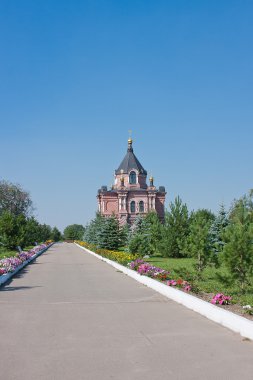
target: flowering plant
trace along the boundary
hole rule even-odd
[[[150,265],[149,263],[145,262],[141,259],[138,259],[128,264],[128,267],[131,269],[136,270],[139,274],[144,275],[163,282],[169,286],[177,286],[188,292],[189,291],[191,290],[191,286],[187,281],[180,279],[176,280],[170,279],[170,272],[158,267]]]
[[[28,251],[23,251],[17,254],[16,256],[12,257],[5,258],[0,260],[0,275],[2,275],[13,271],[24,262],[31,258],[32,257],[47,246],[46,244],[41,244],[43,245],[39,245]]]
[[[130,253],[123,252],[105,249],[103,248],[99,248],[92,244],[90,244],[86,242],[78,241],[74,241],[78,244],[85,248],[89,249],[93,251],[101,256],[117,262],[123,265],[127,264],[131,261],[136,260],[138,256]]]
[[[191,286],[187,281],[180,279],[176,280],[171,280],[167,281],[167,285],[170,286],[177,286],[188,292],[191,290]]]
[[[148,276],[149,277],[161,280],[161,281],[165,281],[169,276],[169,272],[161,268],[154,266],[151,265],[147,263],[143,262],[138,265],[139,264],[135,262],[132,266],[137,269],[135,269],[139,274]],[[131,268],[131,264],[130,262],[130,266]]]
[[[142,264],[144,264],[144,261],[141,259],[136,259],[136,260],[129,263],[128,266],[130,269],[135,270],[137,271],[138,267]]]
[[[211,301],[212,305],[213,304],[228,305],[230,302],[232,298],[232,297],[224,295],[223,293],[219,293],[214,296],[213,297]]]

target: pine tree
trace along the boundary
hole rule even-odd
[[[160,242],[161,236],[161,223],[156,212],[149,212],[145,217],[139,216],[136,219],[134,223],[130,228],[130,231],[128,237],[128,243],[129,251],[133,253],[137,253],[141,255],[152,255],[158,252],[158,247]]]
[[[245,290],[246,285],[252,282],[253,270],[253,224],[231,223],[227,228],[224,236],[226,243],[223,250],[224,254],[224,260],[225,264],[229,271],[232,278],[239,284],[241,291]]]
[[[170,203],[170,209],[165,215],[165,222],[162,228],[161,233],[161,241],[159,245],[160,251],[163,256],[176,257],[180,257],[184,256],[184,252],[182,248],[184,245],[185,240],[189,232],[189,218],[187,206],[186,204],[183,204],[181,199],[179,196],[175,198],[175,201]]]
[[[231,276],[239,285],[242,292],[243,292],[248,284],[252,283],[253,269],[253,205],[252,198],[253,194],[251,190],[249,194],[234,202],[229,215],[230,223],[224,232],[223,237],[226,243],[223,250],[224,256],[224,262],[229,271]]]
[[[189,228],[189,234],[187,237],[184,248],[188,255],[188,256],[196,258],[197,262],[196,268],[199,274],[201,273],[208,264],[212,262],[212,248],[210,232],[210,226],[214,217],[212,213],[207,210],[199,210],[191,214],[191,222]]]
[[[144,219],[144,224],[143,228],[145,232],[146,234],[147,232],[147,238],[149,249],[148,247],[149,254],[153,255],[158,253],[158,251],[161,239],[161,234],[162,226],[160,221],[156,212],[149,212]]]
[[[213,249],[214,254],[218,254],[218,253],[222,252],[225,243],[223,237],[224,232],[226,227],[228,226],[229,222],[227,213],[223,204],[220,207],[219,213],[211,225],[210,230],[211,241]]]
[[[95,244],[93,245],[99,246],[100,241],[100,237],[103,223],[105,218],[99,213],[97,213],[94,219],[87,225],[86,224],[83,240],[90,244]]]
[[[103,248],[111,250],[115,250],[119,248],[120,242],[120,231],[118,219],[114,216],[109,216],[111,217],[104,218],[103,221],[100,231],[99,237],[99,241],[98,246],[101,248]]]
[[[120,246],[125,248],[126,250],[126,246],[128,241],[129,228],[129,225],[126,223],[125,225],[121,226],[120,225],[119,232]]]
[[[144,223],[144,217],[140,215],[138,215],[135,220],[133,224],[131,226],[129,230],[127,242],[129,252],[134,253],[139,253],[144,255],[146,253],[142,253],[143,249],[142,245],[146,246],[146,239]],[[144,251],[146,251],[145,247]]]

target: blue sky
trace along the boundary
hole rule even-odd
[[[253,52],[252,48],[253,30],[253,1],[194,0],[190,1],[108,0],[77,1],[57,0],[34,1],[0,0],[0,177],[20,184],[30,192],[36,208],[36,215],[41,222],[62,228],[71,223],[85,223],[93,217],[96,210],[96,193],[100,185],[111,185],[114,172],[126,152],[129,128],[133,130],[134,150],[145,169],[153,173],[156,185],[166,185],[168,205],[178,193],[191,209],[206,207],[216,212],[222,200],[228,208],[233,199],[239,197],[252,188],[253,136]]]

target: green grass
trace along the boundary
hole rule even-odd
[[[0,259],[6,258],[7,257],[11,257],[15,256],[18,252],[17,250],[9,250],[3,247],[0,247]],[[32,246],[28,246],[23,249],[24,251],[28,251],[32,249],[34,247]]]
[[[144,260],[158,267],[168,270],[171,274],[171,278],[176,279],[181,278],[188,281],[197,292],[202,292],[209,293],[211,300],[212,294],[221,293],[232,296],[233,302],[242,305],[248,304],[253,305],[253,288],[250,286],[244,294],[240,294],[240,288],[229,278],[229,274],[226,268],[222,266],[218,268],[208,267],[203,271],[201,278],[196,278],[198,277],[194,267],[196,260],[191,258],[181,258],[177,259],[173,258],[165,258],[158,256]]]
[[[17,253],[17,251],[9,250],[8,250],[4,248],[0,248],[0,259],[2,259],[6,257],[12,257],[16,255]]]

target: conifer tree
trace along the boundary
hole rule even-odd
[[[210,228],[211,224],[214,219],[214,215],[210,211],[203,209],[197,211],[192,213],[191,218],[191,222],[189,228],[189,234],[187,237],[184,248],[188,255],[188,256],[196,258],[197,262],[196,267],[199,275],[207,265],[212,262],[212,248],[210,232]]]
[[[234,202],[229,215],[230,222],[223,235],[224,239],[226,243],[223,250],[224,256],[224,262],[229,271],[231,276],[238,284],[242,292],[243,292],[248,284],[252,283],[253,271],[253,202],[252,198],[253,194],[252,190],[249,194]]]
[[[184,247],[185,240],[189,232],[189,218],[187,206],[186,204],[183,204],[181,199],[178,195],[175,199],[175,201],[170,203],[170,209],[165,215],[165,222],[162,228],[161,233],[161,241],[159,245],[160,251],[163,256],[176,257],[180,257],[184,256],[184,251],[182,247]]]
[[[140,215],[138,215],[131,226],[129,230],[127,242],[128,242],[128,246],[129,252],[134,253],[139,253],[144,255],[143,248],[146,253],[146,249],[145,247],[147,246],[146,237],[144,234],[145,230],[144,225],[144,217]]]
[[[103,218],[103,220],[100,231],[99,238],[98,247],[103,248],[111,250],[118,249],[120,244],[120,231],[118,219],[117,219],[114,215],[109,217]]]
[[[129,251],[133,253],[137,253],[141,255],[151,255],[155,254],[158,250],[158,246],[160,242],[161,234],[161,224],[156,212],[149,212],[145,217],[139,216],[136,219],[134,223],[130,228],[129,236],[128,239]]]
[[[229,222],[227,213],[223,204],[220,207],[220,209],[218,214],[215,218],[215,219],[211,225],[210,230],[210,234],[212,246],[214,254],[218,254],[218,253],[222,252],[225,243],[223,237],[224,232],[226,227],[228,226]]]
[[[99,246],[99,243],[101,231],[104,219],[104,218],[100,213],[96,213],[96,215],[94,219],[87,225],[86,225],[83,239],[87,242],[87,243],[92,244]]]

